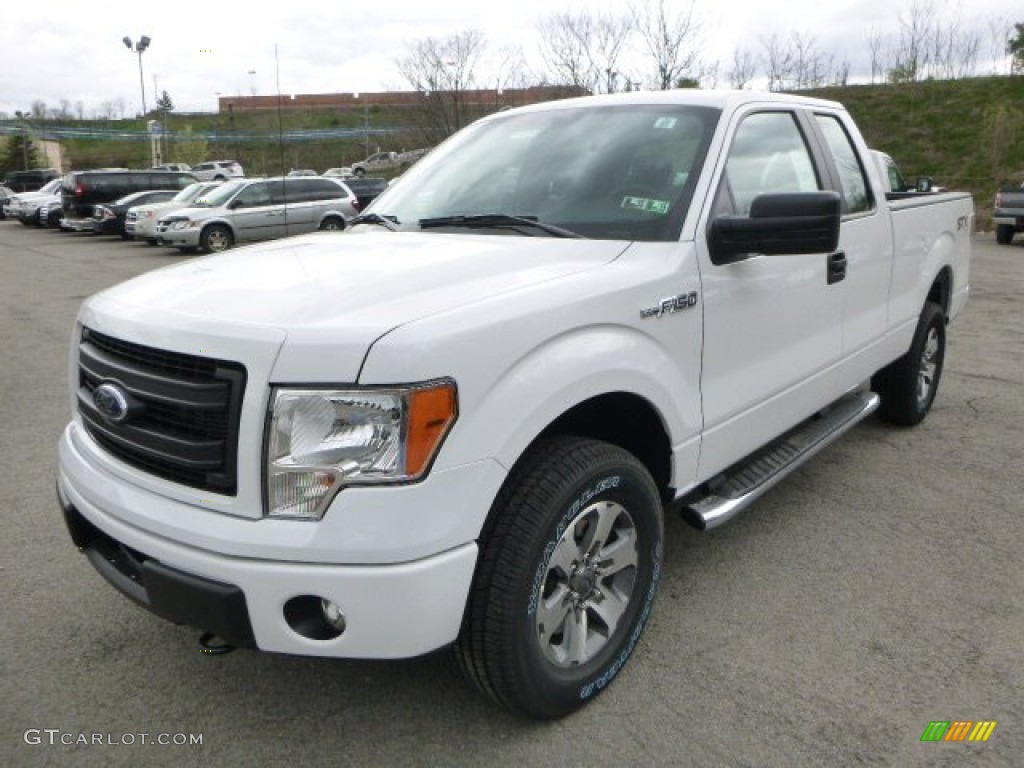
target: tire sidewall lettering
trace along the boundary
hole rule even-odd
[[[622,482],[621,475],[611,475],[600,480],[581,492],[570,505],[556,526],[552,535],[548,540],[543,549],[543,553],[533,577],[527,609],[527,617],[533,617],[536,613],[551,557],[568,526],[588,503],[600,494],[610,489],[618,488]]]

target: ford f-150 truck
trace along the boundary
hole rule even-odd
[[[400,659],[451,645],[467,675],[485,695],[510,708],[542,719],[566,715],[606,689],[636,648],[662,578],[663,514],[679,510],[702,530],[723,524],[819,449],[875,411],[897,426],[918,424],[933,405],[943,366],[947,326],[967,302],[972,200],[952,192],[888,202],[864,141],[845,109],[833,102],[766,94],[672,91],[565,100],[497,113],[462,130],[408,171],[344,232],[311,234],[190,261],[141,276],[85,300],[73,331],[69,379],[73,417],[59,441],[58,495],[72,539],[103,577],[134,601],[168,620],[200,629],[207,644],[330,657]]]
[[[996,195],[994,203],[993,220],[996,227],[996,234],[997,242],[1001,244],[1011,244],[1015,233],[1024,231],[1024,182],[1018,186],[1009,185],[1002,187]]]

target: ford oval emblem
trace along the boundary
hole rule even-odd
[[[98,411],[108,420],[115,423],[123,423],[129,415],[129,406],[128,395],[123,388],[115,384],[107,382],[98,386],[92,393],[93,401]]]

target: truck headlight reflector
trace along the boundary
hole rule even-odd
[[[419,479],[425,472],[456,417],[456,396],[454,382],[446,381],[401,388],[344,390],[276,388],[271,396],[266,453],[266,509],[269,516],[320,519],[336,492],[347,485],[407,482]]]

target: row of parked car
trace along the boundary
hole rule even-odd
[[[143,171],[121,169],[73,172],[47,183],[37,192],[3,195],[2,215],[32,225],[113,235],[176,247],[183,251],[220,252],[237,243],[276,238],[320,229],[331,230],[342,229],[387,186],[386,180],[367,178],[345,181],[338,178],[297,176],[252,179],[235,176],[200,181],[194,173],[156,168]]]

